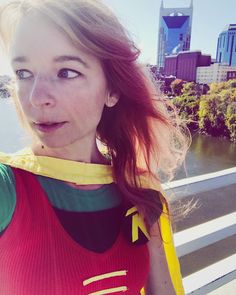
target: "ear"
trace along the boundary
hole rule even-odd
[[[119,100],[119,95],[117,94],[109,94],[108,92],[108,96],[106,101],[105,104],[107,107],[112,107],[116,105]]]

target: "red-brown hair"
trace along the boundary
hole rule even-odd
[[[149,198],[147,192],[140,184],[140,176],[144,173],[159,180],[159,175],[168,175],[170,179],[174,171],[183,160],[189,143],[188,139],[183,131],[173,108],[172,110],[160,96],[150,78],[147,70],[137,62],[140,51],[135,45],[122,25],[112,11],[105,6],[100,1],[92,0],[14,0],[5,11],[15,10],[22,16],[33,11],[37,11],[48,17],[62,31],[70,38],[75,45],[79,45],[100,59],[107,80],[109,91],[119,96],[119,101],[112,109],[105,106],[100,123],[97,128],[97,136],[107,147],[112,160],[114,178],[123,194],[130,202],[137,206],[144,216],[149,227],[155,222],[160,213],[160,199],[157,197]]]

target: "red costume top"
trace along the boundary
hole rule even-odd
[[[33,174],[19,169],[13,169],[15,175],[17,203],[13,217],[0,241],[0,295],[78,295],[125,294],[138,295],[146,282],[149,270],[149,257],[147,245],[133,245],[125,239],[121,230],[116,241],[111,248],[103,253],[96,253],[86,249],[73,240],[65,230],[59,221],[46,195]]]

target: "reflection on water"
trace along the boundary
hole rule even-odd
[[[192,137],[193,140],[186,158],[185,169],[182,168],[177,174],[176,179],[180,179],[187,176],[189,177],[193,176],[217,171],[229,168],[236,166],[236,143],[233,143],[226,139],[220,138],[216,138],[204,135],[196,134]]]
[[[180,168],[175,179],[185,178],[187,176],[193,176],[225,169],[236,166],[236,144],[224,139],[216,138],[195,134],[189,151],[186,160],[186,169]],[[16,113],[12,104],[9,99],[0,99],[0,151],[7,152],[14,152],[26,146],[29,139],[19,124]]]

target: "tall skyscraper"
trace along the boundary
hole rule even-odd
[[[236,24],[230,24],[225,27],[225,28],[220,34],[218,38],[217,48],[216,61],[218,63],[220,63],[231,66],[236,66]]]
[[[179,53],[181,51],[187,51],[190,49],[191,31],[192,24],[193,4],[193,0],[191,0],[189,7],[181,8],[164,8],[164,4],[162,0],[160,9],[159,28],[158,50],[157,57],[157,67],[161,73],[164,67],[165,57],[166,56]]]

